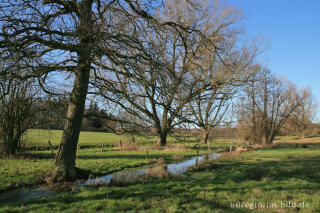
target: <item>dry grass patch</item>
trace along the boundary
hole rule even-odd
[[[173,152],[171,151],[180,152],[190,151],[191,149],[192,148],[187,148],[183,146],[167,146],[164,148],[164,152],[165,151],[169,152],[167,151]]]
[[[135,151],[140,150],[140,147],[138,143],[131,141],[122,141],[120,140],[119,142],[115,143],[114,148],[121,151]]]

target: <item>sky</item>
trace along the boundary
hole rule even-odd
[[[245,32],[249,37],[262,36],[269,42],[268,46],[259,59],[264,65],[269,67],[271,71],[278,75],[283,75],[299,87],[310,87],[319,104],[320,101],[320,0],[227,0],[233,7],[242,9],[243,17],[241,23],[244,27]]]

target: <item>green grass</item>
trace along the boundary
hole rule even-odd
[[[24,145],[28,148],[25,154],[33,157],[22,157],[22,159],[14,159],[0,158],[0,191],[4,191],[21,187],[30,186],[37,184],[42,183],[45,176],[52,168],[54,160],[47,141],[50,140],[56,151],[61,139],[62,130],[46,130],[32,129],[27,132]],[[146,163],[146,151],[119,151],[115,150],[110,147],[103,152],[100,151],[101,144],[108,145],[113,145],[121,141],[129,141],[131,138],[127,135],[118,135],[111,133],[89,132],[81,132],[79,140],[80,150],[77,159],[77,167],[82,169],[91,170],[94,175],[100,175],[130,167],[135,167]],[[154,159],[162,157],[166,160],[172,161],[172,155],[181,155],[187,158],[196,155],[196,151],[171,151],[149,150],[149,158]],[[210,142],[210,146],[213,150],[218,147],[227,147],[231,144],[236,145],[235,140],[225,139],[219,139]],[[156,137],[146,137],[136,136],[136,142],[142,146],[154,146],[156,142]],[[195,142],[184,142],[178,141],[174,138],[168,136],[168,144],[172,146],[177,146],[190,148],[194,146]],[[205,149],[200,152],[205,152]]]
[[[21,159],[14,159],[0,158],[0,191],[6,191],[10,189],[42,183],[45,176],[52,168],[54,162],[54,158],[49,151],[36,151],[31,153],[32,157],[24,157]],[[101,149],[95,148],[90,149],[80,149],[79,153],[77,157],[76,166],[81,169],[90,170],[93,175],[101,175],[131,167],[136,167],[147,163],[146,156],[146,151],[120,151],[109,148],[101,152]],[[151,161],[155,159],[162,158],[166,161],[172,161],[176,160],[175,155],[181,155],[181,160],[196,155],[196,151],[193,150],[187,151],[153,150],[149,150],[149,160]]]
[[[14,202],[0,205],[0,212],[28,212],[32,211],[37,212],[249,212],[249,208],[232,208],[233,203],[242,202],[250,204],[259,203],[265,205],[269,203],[275,203],[278,208],[253,208],[251,212],[304,212],[308,213],[320,211],[320,152],[319,145],[309,145],[305,148],[289,145],[282,146],[245,153],[232,158],[225,158],[204,164],[194,171],[188,172],[186,176],[173,178],[141,180],[133,184],[120,187],[112,186],[88,187],[76,193],[68,192],[59,194],[54,197],[45,197],[24,202],[21,209],[22,202]],[[310,204],[308,208],[281,208],[281,201],[283,204],[294,203],[301,204],[302,202]]]
[[[62,130],[49,130],[35,129],[31,129],[27,131],[25,138],[25,143],[24,145],[30,149],[45,148],[50,148],[48,142],[50,139],[51,144],[56,147],[58,146],[61,140],[62,134]],[[101,144],[108,145],[113,145],[121,140],[124,141],[131,141],[131,135],[117,135],[113,133],[96,132],[92,132],[82,131],[80,134],[78,144],[84,147],[95,147],[103,145]],[[135,136],[135,140],[140,144],[155,144],[156,140],[157,140],[156,136],[145,137],[139,136]],[[177,141],[173,138],[168,136],[168,143],[173,143],[171,142]]]
[[[25,138],[25,146],[28,147],[36,149],[38,147],[44,147],[49,148],[48,140],[49,141],[50,139],[51,144],[56,147],[58,146],[61,140],[62,134],[62,130],[47,130],[35,129],[31,129],[27,131]],[[78,142],[80,146],[101,146],[101,144],[109,145],[113,145],[115,143],[120,141],[121,140],[128,140],[128,136],[122,135],[117,135],[112,133],[92,132],[81,132],[79,138],[79,142]]]
[[[280,142],[297,143],[320,143],[320,136],[312,136],[306,137],[303,139],[299,139],[299,137],[297,136],[279,136],[275,138],[275,140]]]
[[[54,147],[58,147],[61,139],[62,134],[62,130],[47,130],[35,129],[31,129],[27,131],[24,142],[24,146],[30,150],[49,149],[50,147],[48,143],[49,140]],[[119,142],[120,140],[125,141],[130,141],[132,136],[126,135],[117,135],[113,133],[91,132],[81,131],[78,144],[83,147],[101,147],[102,144],[107,145],[113,145]],[[234,139],[222,139],[220,138],[209,141],[209,146],[214,149],[220,147],[227,147],[232,144],[236,146],[239,145],[248,145],[244,142],[238,142]],[[150,136],[146,137],[142,136],[135,136],[136,142],[141,145],[154,146],[156,142],[157,138],[156,136]],[[196,142],[186,142],[186,139],[182,139],[178,140],[175,138],[168,136],[167,141],[169,145],[178,145],[186,147],[193,147]],[[194,140],[194,138],[191,139]]]

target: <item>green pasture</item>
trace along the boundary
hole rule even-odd
[[[24,156],[20,159],[0,158],[0,192],[12,189],[35,185],[39,184],[43,184],[47,173],[51,171],[54,163],[54,156],[52,156],[50,151],[36,151],[34,152],[30,152],[28,156]],[[91,174],[97,176],[106,174],[126,168],[141,166],[147,164],[146,151],[142,150],[126,151],[121,151],[110,148],[105,149],[102,153],[100,148],[94,148],[90,149],[80,149],[77,156],[76,165],[79,168],[89,170]],[[170,162],[190,158],[196,155],[196,150],[190,150],[179,151],[175,150],[148,150],[148,161],[151,162],[160,158],[166,162]],[[201,151],[201,153],[205,153],[205,151]]]
[[[145,137],[141,136],[135,136],[135,140],[139,147],[130,151],[120,151],[119,147],[111,147],[119,144],[120,139],[124,144],[132,139],[130,135],[117,135],[112,133],[94,132],[81,132],[80,134],[77,158],[77,167],[86,170],[90,170],[93,175],[101,175],[120,170],[125,168],[138,166],[146,164],[146,150],[148,147],[149,159],[151,161],[158,158],[162,158],[168,161],[181,160],[195,156],[196,152],[193,148],[196,142],[184,142],[168,136],[168,141],[169,149],[163,149],[155,147],[156,140],[156,136]],[[52,155],[48,141],[50,141],[54,148],[54,154],[56,153],[62,134],[62,130],[46,130],[32,129],[27,131],[23,141],[23,147],[27,148],[20,157],[12,159],[8,158],[0,158],[0,191],[6,191],[13,189],[31,186],[44,183],[45,178],[47,174],[52,168],[54,161],[54,155]],[[215,151],[219,147],[228,147],[231,145],[237,146],[246,144],[242,143],[237,143],[232,139],[218,139],[209,142],[209,151],[207,145],[203,146],[200,153],[211,152]],[[103,153],[101,150],[102,143],[104,147]]]
[[[131,135],[123,134],[125,135],[118,135],[113,133],[95,132],[81,131],[80,133],[78,145],[88,147],[95,147],[103,145],[101,144],[108,145],[113,145],[120,142],[120,140],[124,142],[133,140],[132,139]],[[54,146],[58,146],[61,140],[62,134],[62,130],[49,130],[35,129],[31,129],[27,131],[24,140],[25,146],[30,148],[45,147],[49,148],[48,140]],[[151,136],[147,137],[141,136],[134,136],[135,141],[140,144],[156,143],[156,136]],[[170,143],[176,139],[168,136],[168,143]]]
[[[45,197],[24,202],[0,203],[0,212],[132,212],[238,212],[260,212],[264,213],[281,212],[298,212],[311,213],[320,211],[320,148],[318,144],[311,144],[303,146],[299,145],[286,144],[286,145],[263,149],[251,152],[242,153],[237,156],[227,158],[223,158],[203,164],[183,176],[160,179],[141,179],[134,183],[121,186],[98,186],[88,187],[76,192],[65,192],[52,197]]]
[[[29,150],[50,149],[48,142],[49,140],[53,146],[57,148],[60,142],[62,135],[62,130],[51,130],[33,129],[29,129],[24,137],[23,146]],[[84,147],[101,147],[102,143],[104,145],[111,146],[119,143],[120,139],[123,142],[132,141],[132,135],[117,135],[113,133],[93,132],[81,131],[78,144]],[[228,147],[231,145],[237,146],[241,145],[244,146],[248,144],[242,141],[238,142],[238,139],[221,138],[217,138],[208,142],[209,148],[217,148]],[[168,136],[167,141],[168,145],[177,145],[192,148],[196,143],[196,137],[182,137],[177,138]],[[140,145],[145,146],[153,146],[156,144],[157,136],[134,136],[135,141]]]

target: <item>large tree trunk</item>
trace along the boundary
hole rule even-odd
[[[167,144],[167,140],[166,142],[167,136],[167,132],[165,131],[158,131],[158,133],[157,146],[166,146]]]
[[[163,112],[161,124],[161,126],[159,121],[159,123],[156,127],[157,129],[157,133],[158,137],[157,142],[157,146],[161,146],[162,147],[167,145],[167,141],[168,127],[170,126],[168,122],[168,117],[167,119],[168,113],[166,109]]]
[[[18,149],[18,140],[16,136],[15,135],[15,129],[14,125],[10,125],[12,126],[9,128],[11,128],[8,132],[8,133],[5,138],[5,142],[6,146],[5,144],[5,153],[9,155],[15,155],[15,154]]]
[[[67,180],[76,178],[77,172],[75,165],[78,140],[82,123],[82,119],[85,107],[86,96],[88,91],[88,88],[92,57],[92,35],[93,31],[92,8],[93,1],[89,0],[82,0],[79,4],[80,17],[79,18],[80,23],[77,29],[79,40],[79,48],[77,52],[78,60],[77,69],[73,72],[75,73],[74,86],[71,94],[69,98],[69,104],[67,116],[64,127],[62,138],[58,152],[56,156],[55,164],[53,174],[54,180]]]
[[[68,111],[61,142],[58,152],[56,156],[54,172],[53,177],[61,179],[71,179],[75,178],[77,174],[75,164],[77,147],[82,121],[83,114],[85,106],[85,102],[88,89],[90,66],[88,63],[83,65],[79,64],[79,69],[75,73],[75,78],[74,87],[69,99],[69,106]]]
[[[205,130],[202,131],[203,133],[202,132],[203,136],[201,142],[203,144],[207,144],[208,139],[209,135],[209,131]]]
[[[10,155],[14,155],[16,151],[17,147],[16,142],[13,137],[9,137],[7,141],[6,154]]]

